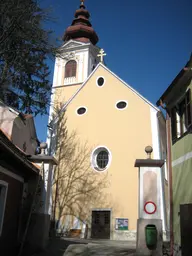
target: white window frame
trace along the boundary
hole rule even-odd
[[[2,187],[2,189],[5,189],[4,195],[3,196],[1,192],[0,197],[0,207],[1,205],[0,210],[0,237],[2,234],[3,229],[4,217],[6,205],[7,196],[8,188],[8,183],[4,181],[0,180],[0,187]]]
[[[112,156],[111,152],[107,147],[102,145],[103,146],[99,146],[95,148],[92,152],[91,157],[91,165],[94,170],[100,173],[102,173],[106,171],[109,167],[111,163],[112,160]],[[107,165],[104,169],[100,169],[97,164],[97,156],[100,151],[101,151],[104,150],[108,152],[108,154],[109,160]]]
[[[115,107],[116,109],[121,111],[125,110],[128,106],[128,101],[126,100],[120,100],[116,102]],[[125,102],[126,104],[127,105],[123,108],[119,108],[118,109],[117,104],[121,102]]]
[[[83,106],[79,106],[76,110],[76,114],[79,116],[82,116],[86,114],[88,110],[87,107]],[[78,110],[81,108],[85,108],[85,113],[82,114],[78,114]]]
[[[100,88],[101,88],[105,85],[106,79],[102,76],[98,76],[96,79],[96,85]],[[103,78],[104,79],[104,83],[100,86],[99,87],[98,82],[99,78]]]

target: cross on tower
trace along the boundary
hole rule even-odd
[[[106,54],[102,48],[99,52],[100,53],[96,56],[100,57],[100,62],[103,63],[104,57],[105,55],[106,57]]]

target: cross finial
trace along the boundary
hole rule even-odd
[[[84,8],[85,10],[84,0],[80,0],[80,8]]]
[[[106,54],[102,48],[99,52],[100,53],[96,56],[100,57],[100,62],[103,63],[104,57],[105,55],[106,57]]]

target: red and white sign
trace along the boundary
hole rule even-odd
[[[156,212],[157,208],[156,204],[154,202],[150,201],[149,201],[145,203],[144,208],[145,213],[150,214],[154,214]]]

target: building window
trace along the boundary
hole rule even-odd
[[[3,228],[4,216],[6,204],[7,193],[8,187],[8,183],[4,182],[5,181],[0,181],[0,236],[1,236]]]
[[[93,168],[98,171],[102,171],[106,170],[109,166],[111,161],[111,154],[107,148],[103,147],[99,147],[97,148],[93,151],[91,159],[91,163]]]
[[[172,139],[174,143],[177,139],[190,131],[192,127],[192,120],[191,101],[191,90],[188,90],[185,95],[183,99],[171,109],[171,121],[172,135]]]
[[[125,101],[120,101],[116,103],[116,108],[121,109],[125,109],[127,106],[127,102]]]
[[[74,77],[76,77],[76,74],[77,64],[75,60],[71,60],[67,62],[65,66],[65,78]]]
[[[78,115],[82,115],[86,113],[87,109],[85,107],[81,107],[77,109],[77,113]]]
[[[105,81],[103,77],[99,77],[97,80],[97,85],[100,87],[104,85]]]
[[[105,169],[107,165],[109,160],[109,156],[107,151],[103,150],[101,151],[97,154],[96,160],[97,164],[97,165],[99,169]]]

